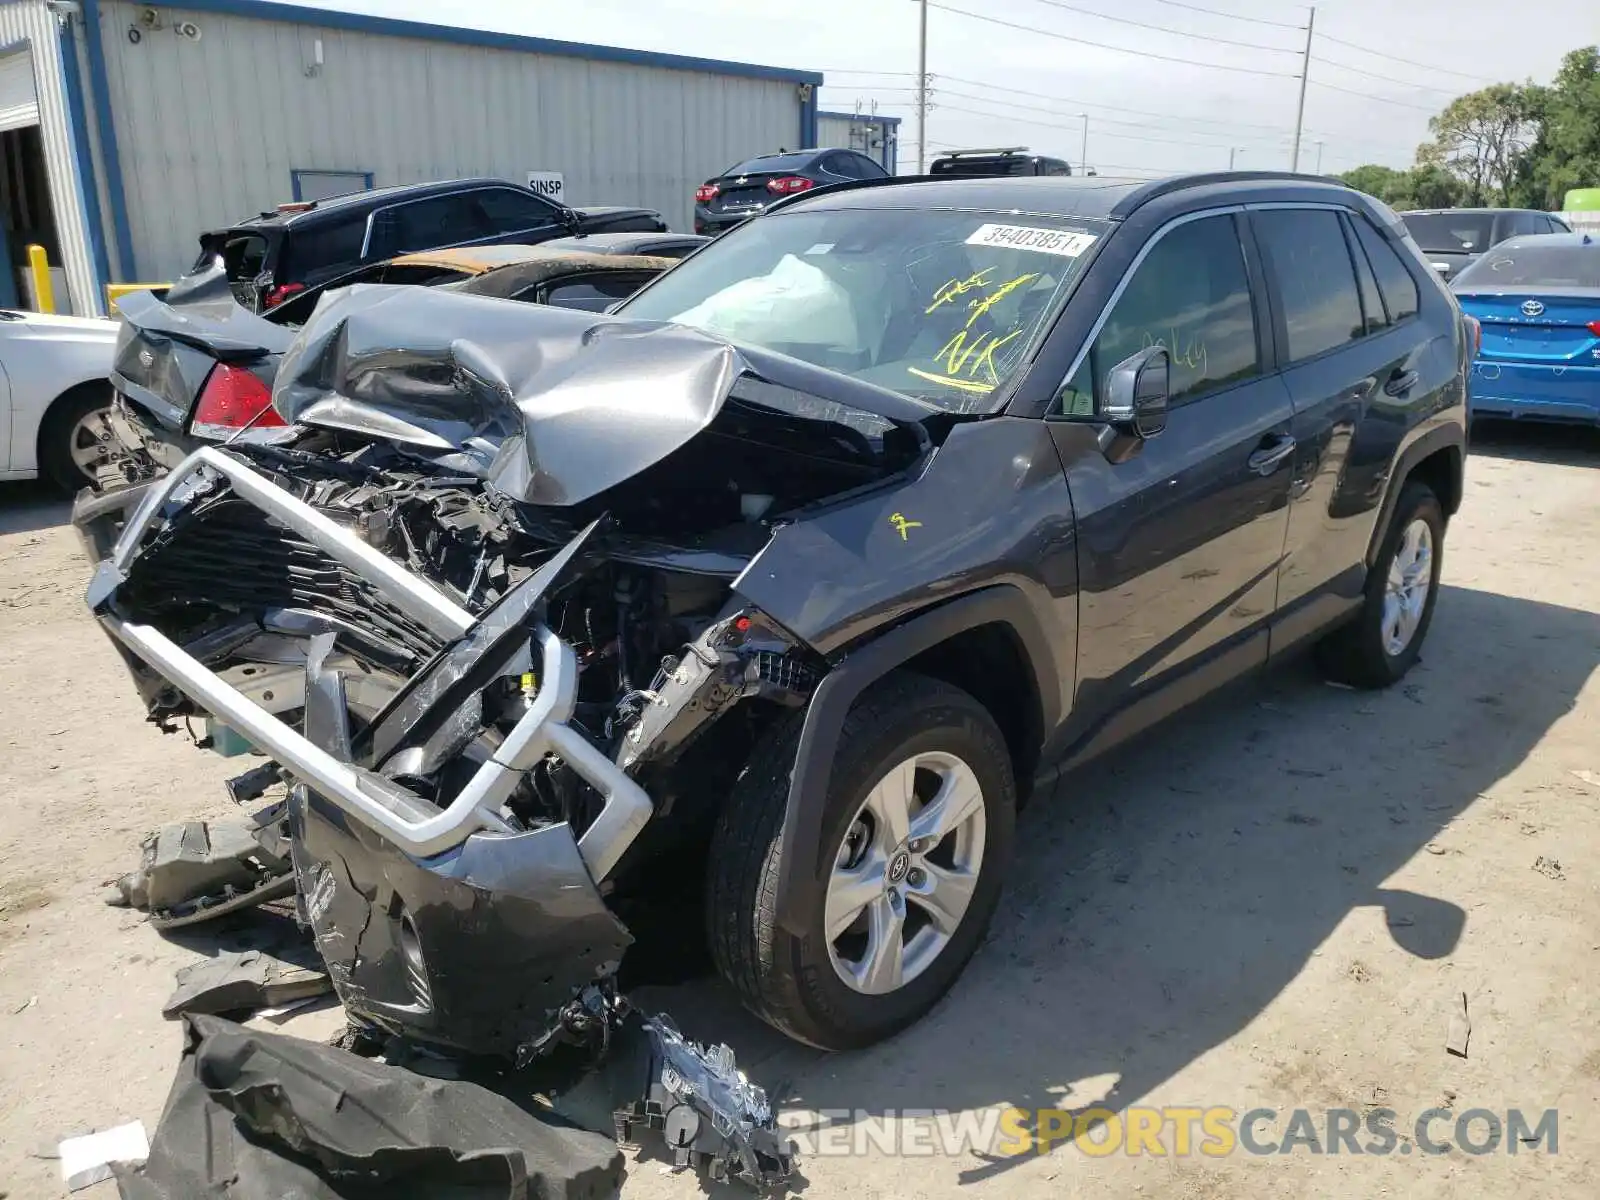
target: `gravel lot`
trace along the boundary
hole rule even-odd
[[[745,1016],[709,981],[642,997],[673,1009],[689,1032],[726,1038],[801,1123],[815,1110],[1163,1105],[1394,1110],[1403,1136],[1423,1109],[1559,1110],[1559,1152],[1413,1154],[1407,1139],[1391,1155],[1092,1156],[1071,1145],[1015,1158],[809,1155],[802,1164],[808,1196],[1188,1197],[1596,1195],[1600,1107],[1600,907],[1600,439],[1567,432],[1491,432],[1469,465],[1468,498],[1448,537],[1442,594],[1423,662],[1403,687],[1377,696],[1329,688],[1300,666],[1220,698],[1072,778],[1021,818],[1018,859],[990,939],[950,998],[915,1030],[869,1052],[828,1058],[787,1044]],[[0,485],[0,788],[10,816],[0,828],[0,1198],[62,1196],[57,1164],[44,1156],[62,1135],[140,1118],[154,1131],[178,1056],[178,1028],[159,1016],[176,968],[217,945],[208,933],[164,941],[130,912],[101,905],[100,883],[133,865],[139,836],[162,821],[227,814],[219,782],[238,767],[148,727],[117,660],[81,605],[87,569],[60,505],[31,488]],[[649,1161],[631,1166],[626,1196],[694,1197],[701,1185]],[[1467,1059],[1445,1052],[1449,1008],[1465,993],[1473,1027]],[[282,1027],[318,1039],[341,1025],[337,1008],[322,1008]]]

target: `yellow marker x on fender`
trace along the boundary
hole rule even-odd
[[[889,520],[904,541],[908,540],[908,529],[921,527],[922,523],[918,521],[907,520],[901,513],[897,512],[890,515]]]

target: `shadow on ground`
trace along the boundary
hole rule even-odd
[[[1600,658],[1600,616],[1470,589],[1443,588],[1425,659],[1402,686],[1378,695],[1330,688],[1301,663],[1209,703],[1063,780],[1053,796],[1040,796],[1020,818],[1017,859],[988,941],[953,992],[925,1021],[884,1045],[856,1054],[827,1056],[793,1045],[741,1012],[727,991],[709,982],[637,993],[634,1000],[675,1013],[689,1035],[732,1043],[746,1069],[787,1103],[813,1110],[976,1109],[999,1104],[1071,1108],[1128,1106],[1246,1026],[1288,985],[1347,913],[1366,906],[1388,909],[1391,933],[1411,954],[1434,959],[1451,953],[1467,915],[1449,900],[1388,890],[1385,881],[1530,753],[1550,726],[1569,711]],[[1012,1158],[960,1171],[962,1183],[999,1175],[1025,1158]],[[1071,1084],[1094,1079],[1115,1081],[1092,1096],[1072,1093]]]
[[[1470,454],[1523,461],[1600,468],[1600,428],[1564,424],[1521,421],[1481,419],[1474,422],[1471,431]]]
[[[39,482],[0,482],[0,535],[26,533],[65,524],[69,521],[71,513],[71,500],[47,485]]]

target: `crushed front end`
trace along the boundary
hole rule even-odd
[[[527,1062],[564,1043],[594,1044],[593,996],[615,997],[617,968],[633,937],[609,902],[626,902],[701,816],[673,778],[702,733],[745,698],[772,708],[801,703],[815,672],[771,624],[741,608],[727,586],[739,560],[724,551],[607,539],[605,519],[559,529],[452,474],[279,450],[203,449],[144,490],[90,584],[89,604],[128,662],[152,720],[168,730],[203,720],[211,746],[236,745],[261,755],[288,790],[284,810],[301,911],[352,1021],[374,1033],[455,1053]],[[741,1120],[764,1139],[772,1117],[751,1112]],[[753,1150],[729,1142],[724,1159],[737,1169]],[[638,780],[655,778],[666,800],[656,803]],[[608,1006],[597,1020],[622,1026],[623,1009]]]

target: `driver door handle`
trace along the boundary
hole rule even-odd
[[[1264,476],[1269,475],[1293,454],[1297,445],[1296,439],[1287,434],[1272,434],[1264,438],[1261,446],[1249,456],[1248,464],[1251,469]]]

